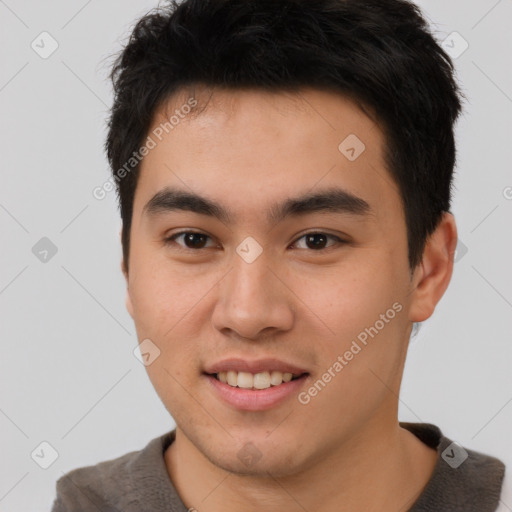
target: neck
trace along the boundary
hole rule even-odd
[[[393,512],[408,510],[419,496],[432,475],[437,459],[437,452],[423,443],[410,432],[400,427],[397,420],[384,422],[382,418],[376,418],[330,454],[318,458],[306,470],[283,477],[242,475],[232,473],[215,466],[190,442],[181,429],[176,428],[176,438],[165,454],[166,467],[176,490],[187,507],[205,512],[233,512],[241,509],[250,512],[261,510],[262,504],[268,512],[281,512],[285,506],[288,511],[320,510],[324,512],[338,511]]]

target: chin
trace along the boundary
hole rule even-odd
[[[274,450],[270,453],[261,453],[260,458],[241,460],[236,452],[229,454],[215,454],[211,457],[207,454],[205,454],[212,464],[230,473],[240,476],[245,476],[266,478],[275,477],[286,477],[300,472],[300,468],[294,464],[290,464],[290,458],[291,454],[279,453]]]

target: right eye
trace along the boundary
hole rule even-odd
[[[181,231],[170,236],[164,239],[164,243],[169,246],[174,245],[178,245],[180,249],[187,250],[196,250],[205,248],[205,244],[207,239],[211,238],[210,236],[205,234],[205,233],[193,231]],[[183,245],[175,241],[181,238],[183,239],[184,245]]]

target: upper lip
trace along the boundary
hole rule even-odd
[[[250,360],[239,358],[231,358],[206,365],[205,370],[206,373],[211,374],[230,371],[247,372],[255,374],[267,371],[279,371],[283,373],[291,373],[294,375],[301,375],[307,371],[297,366],[277,359],[271,358],[254,360]]]

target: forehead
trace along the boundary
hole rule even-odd
[[[178,114],[180,118],[172,130],[193,121],[195,129],[206,128],[232,128],[237,131],[237,124],[252,121],[251,127],[264,127],[269,128],[273,125],[289,122],[288,130],[293,131],[295,121],[306,121],[311,130],[316,130],[320,125],[325,130],[337,131],[344,125],[360,132],[375,128],[379,131],[378,123],[373,110],[355,99],[334,90],[305,87],[295,90],[281,90],[271,91],[253,88],[232,89],[228,88],[211,88],[201,84],[196,84],[180,89],[159,105],[154,113],[150,131],[167,122]],[[299,130],[304,131],[305,126],[301,126]]]
[[[384,135],[378,124],[353,101],[337,93],[321,90],[307,89],[291,92],[272,92],[256,90],[229,90],[200,88],[196,86],[180,90],[157,109],[148,133],[156,145],[142,160],[137,193],[147,200],[167,186],[176,185],[229,204],[231,211],[242,210],[248,215],[262,210],[264,203],[274,204],[284,195],[290,197],[302,195],[316,187],[342,186],[347,191],[371,204],[381,202],[385,196],[392,196],[396,202],[398,191],[385,166],[383,155],[385,144]]]

